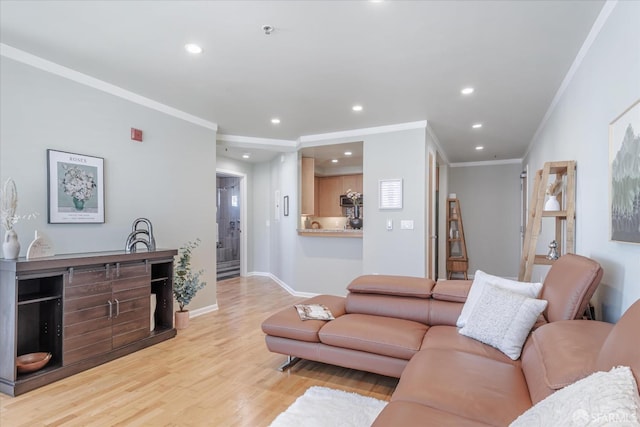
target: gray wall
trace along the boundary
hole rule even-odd
[[[204,279],[210,284],[200,292],[188,308],[195,309],[216,304],[215,270],[215,131],[173,117],[4,57],[0,57],[0,180],[15,179],[19,194],[18,213],[40,212],[39,218],[18,223],[16,227],[22,247],[21,256],[24,256],[36,229],[44,231],[53,241],[55,252],[60,254],[122,249],[133,220],[138,217],[146,217],[152,220],[158,246],[164,248],[177,248],[187,241],[200,237],[203,243],[194,253],[194,267],[205,269]],[[105,158],[105,224],[47,224],[47,176],[46,149],[55,149]],[[129,139],[131,126],[144,130],[144,143],[135,143]]]
[[[640,297],[640,245],[610,241],[609,230],[609,163],[608,124],[640,97],[640,26],[637,21],[640,16],[640,2],[618,2],[547,121],[541,128],[525,161],[532,172],[542,167],[545,161],[575,159],[577,163],[576,253],[595,258],[602,264],[605,274],[599,290],[597,308],[605,320],[614,321],[635,301]]]
[[[450,167],[448,178],[448,193],[456,193],[460,203],[469,263],[469,275],[479,269],[490,274],[513,278],[518,276],[521,249],[520,226],[521,201],[520,194],[520,180],[521,166],[517,164],[491,164],[479,166]]]

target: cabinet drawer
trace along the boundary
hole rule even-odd
[[[93,345],[97,342],[104,341],[110,339],[112,335],[112,329],[109,324],[109,327],[103,328],[79,335],[74,336],[71,338],[64,340],[64,349],[65,353],[82,348],[88,346]]]

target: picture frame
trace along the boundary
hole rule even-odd
[[[609,124],[609,190],[610,234],[611,240],[628,243],[640,243],[640,170],[637,166],[640,162],[640,98]]]
[[[383,179],[379,181],[379,210],[388,209],[403,209],[403,179]]]
[[[55,224],[105,223],[104,189],[104,159],[97,157],[49,149],[47,153],[48,223]]]
[[[284,196],[283,203],[283,212],[284,216],[289,216],[289,196],[287,195],[288,196]]]

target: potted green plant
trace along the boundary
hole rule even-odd
[[[178,259],[174,262],[173,294],[179,306],[179,310],[175,314],[175,325],[176,329],[183,329],[188,327],[189,319],[189,311],[185,308],[191,301],[199,290],[206,286],[206,282],[201,281],[200,277],[204,270],[193,272],[191,268],[191,262],[192,252],[200,243],[200,238],[194,241],[190,241],[180,248],[178,255]]]

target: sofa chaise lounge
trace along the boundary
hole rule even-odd
[[[582,317],[603,273],[598,262],[578,255],[569,254],[562,257],[552,266],[545,279],[539,298],[549,302],[523,346],[522,357],[514,360],[495,348],[460,334],[456,323],[473,282],[460,280],[434,282],[428,279],[393,276],[360,276],[348,286],[349,294],[345,297],[322,295],[308,299],[305,303],[325,304],[336,318],[330,321],[311,320],[301,321],[293,306],[283,310],[265,320],[262,325],[268,349],[285,355],[368,371],[399,378],[400,382],[391,402],[376,421],[376,425],[507,425],[523,412],[558,389],[591,373],[596,367],[605,365],[604,360],[596,364],[601,351],[612,356],[605,341],[612,331],[613,326],[603,322],[576,320]],[[607,363],[620,359],[637,362],[637,348],[616,358],[607,357]],[[568,346],[558,344],[560,339],[568,341]]]

